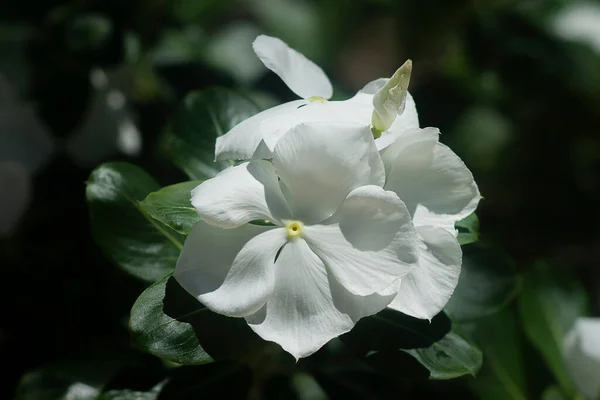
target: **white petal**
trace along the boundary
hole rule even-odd
[[[433,220],[438,219],[440,224],[447,225],[448,221],[455,222],[469,215],[475,210],[480,199],[479,191],[471,173],[459,157],[443,144],[437,142],[437,134],[431,129],[414,130],[400,134],[394,143],[381,153],[388,173],[386,185],[386,189],[396,192],[405,203],[413,216],[415,225],[431,224]],[[420,215],[417,211],[418,207],[423,207],[427,209],[427,221],[420,221]]]
[[[290,211],[279,186],[272,164],[267,161],[257,160],[227,168],[216,176],[203,182],[192,191],[191,203],[203,220],[210,224],[224,228],[235,228],[254,220],[264,219],[276,222],[290,217]]]
[[[407,147],[418,142],[426,142],[421,145],[425,146],[427,142],[432,148],[438,141],[440,133],[439,129],[430,127],[421,129],[417,127],[413,127],[405,130],[395,130],[386,134],[381,136],[376,142],[378,148],[385,165],[388,174],[391,166],[395,164],[396,160],[401,152],[406,151]]]
[[[600,318],[578,318],[573,327],[566,336],[564,342],[563,355],[568,372],[572,379],[578,392],[584,395],[585,399],[597,399],[600,395]]]
[[[276,146],[273,157],[273,162],[278,174],[289,191],[288,200],[295,218],[309,224],[321,221],[332,215],[350,192],[357,187],[370,184],[382,186],[385,179],[384,167],[368,127],[343,124],[301,124],[284,135]]]
[[[366,84],[358,93],[361,93],[369,95],[373,95],[379,91],[389,80],[389,78],[379,78],[377,79],[372,81]],[[372,97],[371,100],[372,102]]]
[[[419,128],[419,120],[415,102],[410,93],[407,93],[404,110],[394,121],[390,128],[387,131],[383,132],[380,138],[376,139],[377,148],[381,151],[392,143],[393,143],[395,138],[407,131],[417,129]]]
[[[600,367],[600,318],[580,318],[576,323],[576,328],[579,333],[581,348],[583,352],[597,361]]]
[[[304,226],[305,238],[310,247],[325,264],[329,273],[333,275],[349,292],[363,296],[383,292],[400,278],[411,272],[417,265],[418,258],[417,251],[416,234],[407,213],[405,211],[405,219],[398,223],[399,230],[390,242],[388,235],[375,231],[364,232],[375,237],[369,242],[369,246],[386,246],[378,250],[359,250],[347,239],[338,224]]]
[[[457,218],[451,215],[437,214],[432,212],[422,205],[418,204],[413,214],[413,222],[415,227],[424,226],[435,226],[444,229],[452,234],[457,238],[458,232],[455,227],[455,223],[457,222]]]
[[[462,257],[461,248],[453,234],[441,228],[424,226],[416,228],[420,237],[419,250],[420,248],[419,266],[406,276],[402,278],[400,288],[396,297],[388,307],[392,308],[411,316],[422,319],[431,319],[441,311],[448,301],[457,285],[461,269]]]
[[[216,145],[215,156],[217,160],[243,160],[267,158],[271,158],[271,152],[259,147],[263,140],[272,141],[268,138],[273,134],[277,134],[279,130],[269,125],[263,126],[263,121],[279,116],[284,120],[296,111],[301,106],[307,103],[303,100],[297,100],[276,106],[261,112],[241,122],[222,136],[218,137],[216,141]]]
[[[416,104],[411,94],[407,92],[405,101],[405,105],[404,109],[398,116],[392,125],[388,130],[388,132],[392,132],[398,130],[404,130],[412,128],[418,128],[420,127],[417,109],[416,108]]]
[[[303,55],[295,50],[288,47],[286,43],[277,38],[261,35],[256,38],[253,44],[254,51],[264,64],[268,68],[277,74],[286,84],[291,90],[299,96],[306,99],[316,96],[328,99],[332,96],[333,90],[331,83],[321,68],[308,59]]]
[[[278,114],[264,120],[261,124],[261,131],[269,132],[269,135],[264,135],[264,139],[266,144],[269,149],[273,150],[281,137],[291,129],[302,123],[334,123],[355,124],[366,127],[370,126],[370,120],[372,109],[371,104],[361,104],[352,99],[345,101],[334,101],[322,103],[318,102],[312,102],[288,114]]]
[[[373,185],[366,185],[352,191],[343,202],[329,222],[337,222],[343,235],[350,244],[358,250],[369,251],[378,251],[387,247],[402,228],[411,230],[410,215],[404,204],[395,193]]]
[[[383,296],[375,295],[367,297],[356,296],[349,293],[340,285],[329,277],[322,262],[310,249],[304,240],[298,239],[287,243],[282,250],[276,264],[276,282],[274,291],[264,307],[254,315],[246,317],[249,326],[264,339],[275,342],[296,358],[306,357],[315,352],[330,340],[352,329],[357,320],[364,316],[373,314],[384,308],[394,296]]]
[[[252,314],[261,308],[272,293],[275,281],[275,256],[286,240],[284,229],[251,225],[247,225],[234,229],[223,229],[200,222],[195,225],[186,240],[175,270],[174,276],[183,288],[214,312],[230,316],[240,317]]]

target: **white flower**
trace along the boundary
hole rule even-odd
[[[332,94],[332,86],[322,69],[295,50],[290,48],[281,39],[260,35],[253,43],[254,50],[263,63],[283,80],[291,90],[304,99],[290,102],[271,108],[243,121],[221,137],[217,138],[215,155],[218,160],[228,159],[241,160],[270,158],[277,141],[290,129],[301,123],[312,122],[330,122],[353,123],[370,128],[372,121],[379,136],[383,131],[399,132],[409,128],[420,127],[414,101],[406,89],[410,76],[411,66],[410,61],[398,69],[391,79],[381,78],[368,84],[352,98],[344,101],[328,101]]]
[[[596,53],[600,53],[600,6],[591,2],[573,2],[571,3],[565,3],[566,6],[558,10],[551,24],[551,26],[557,35],[568,40],[578,41],[586,44],[592,48]]]
[[[244,317],[251,328],[266,340],[274,341],[297,358],[310,355],[331,339],[350,330],[360,318],[381,311],[394,298],[399,280],[417,266],[416,235],[405,205],[395,194],[382,188],[385,178],[384,166],[376,148],[369,128],[352,125],[330,124],[300,124],[282,137],[273,150],[272,161],[256,160],[231,167],[199,185],[192,193],[192,203],[203,221],[195,225],[187,239],[177,264],[175,276],[181,286],[214,312],[235,317]],[[257,220],[269,220],[276,226],[261,226],[248,223]]]
[[[462,263],[461,249],[456,237],[455,223],[471,214],[476,208],[481,197],[477,186],[471,173],[457,155],[446,146],[438,142],[439,131],[433,127],[424,129],[412,129],[390,137],[395,140],[381,152],[387,175],[385,189],[395,192],[405,203],[412,217],[419,239],[419,267],[402,279],[398,294],[389,307],[420,319],[431,319],[445,306],[457,285]]]
[[[563,351],[564,362],[578,392],[584,395],[586,399],[593,400],[600,398],[600,318],[578,318],[568,334],[565,337]]]
[[[368,84],[351,99],[340,102],[333,102],[301,100],[270,109],[243,122],[218,139],[216,153],[217,158],[249,159],[269,158],[278,141],[289,129],[306,122],[317,123],[339,121],[370,129],[384,161],[387,176],[385,188],[396,193],[407,205],[417,231],[419,240],[419,267],[401,280],[399,292],[390,307],[417,318],[430,319],[443,309],[457,285],[462,263],[462,254],[453,224],[474,212],[480,199],[479,191],[469,170],[451,150],[438,142],[439,130],[432,128],[420,129],[414,102],[407,91],[412,65],[409,61],[399,68],[390,79],[381,78]],[[306,98],[319,92],[329,94],[325,89],[327,79],[319,68],[280,40],[261,36],[254,43],[255,50],[266,65],[280,75],[290,88],[303,87],[297,82],[304,82],[308,91],[296,93]],[[305,74],[293,72],[304,70],[313,71]],[[345,137],[337,145],[347,145]]]

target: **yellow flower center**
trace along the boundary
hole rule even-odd
[[[303,228],[304,226],[302,222],[295,220],[286,223],[286,230],[287,238],[291,240],[291,239],[295,239],[303,236]]]
[[[307,99],[311,103],[319,103],[323,104],[327,102],[328,101],[324,98],[319,96],[313,96]]]

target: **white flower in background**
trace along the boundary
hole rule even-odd
[[[455,223],[474,212],[481,197],[477,186],[471,173],[458,156],[446,146],[438,142],[439,131],[434,128],[406,130],[395,137],[393,142],[381,152],[387,175],[385,189],[395,192],[405,203],[412,217],[419,239],[419,267],[402,279],[397,296],[389,307],[420,319],[431,319],[445,306],[457,285],[462,263],[462,252],[456,237]]]
[[[21,218],[27,211],[32,195],[32,182],[34,174],[43,168],[48,162],[54,151],[55,144],[51,133],[39,118],[30,110],[22,106],[17,100],[12,86],[4,76],[0,73],[0,237],[11,235],[15,231]]]
[[[130,156],[138,156],[143,148],[142,136],[133,120],[132,109],[127,98],[126,89],[130,71],[124,68],[105,72],[100,69],[93,69],[90,74],[90,82],[94,90],[81,125],[70,135],[66,147],[69,154],[76,163],[83,166],[91,166],[96,165],[102,160],[112,155],[120,152]]]
[[[265,65],[279,76],[302,100],[296,100],[271,108],[243,121],[221,137],[217,138],[215,155],[218,160],[228,159],[241,160],[270,158],[277,142],[288,130],[301,123],[312,122],[330,122],[353,123],[363,126],[370,126],[373,120],[378,137],[383,131],[398,132],[410,128],[419,127],[418,118],[414,102],[407,90],[411,69],[410,61],[398,69],[391,79],[378,79],[368,84],[352,98],[344,101],[328,101],[333,92],[331,84],[322,69],[295,50],[290,48],[280,39],[262,35],[253,42],[253,47],[257,55]]]
[[[251,328],[266,340],[274,341],[297,358],[309,356],[331,339],[349,331],[359,319],[383,310],[395,296],[399,280],[417,266],[416,235],[405,205],[395,194],[381,188],[385,180],[384,165],[376,148],[369,128],[344,124],[300,124],[282,137],[273,150],[272,161],[256,160],[231,167],[199,185],[192,193],[192,203],[202,219],[187,237],[174,274],[180,285],[211,310],[228,316],[244,317]],[[269,220],[275,226],[261,226],[249,223],[258,220]]]
[[[593,400],[600,398],[600,318],[578,318],[569,332],[565,337],[563,345],[563,355],[565,364],[577,391],[585,396],[586,399]]]
[[[586,44],[600,54],[600,5],[589,2],[573,2],[558,10],[552,22],[552,27],[556,34],[564,39],[578,41]]]

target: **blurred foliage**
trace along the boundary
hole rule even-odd
[[[555,398],[571,394],[556,348],[564,332],[550,331],[558,315],[544,311],[554,300],[567,306],[589,296],[592,316],[600,310],[600,207],[600,52],[594,31],[582,32],[591,23],[572,19],[577,5],[600,7],[600,1],[550,0],[361,0],[350,2],[331,0],[129,0],[93,0],[51,1],[19,0],[0,4],[0,212],[10,215],[0,234],[0,265],[5,283],[0,299],[5,314],[0,326],[0,356],[9,363],[0,388],[0,398],[156,398],[238,397],[249,391],[256,398],[335,398],[450,397],[498,399]],[[467,342],[474,342],[484,353],[480,375],[449,381],[428,380],[430,373],[406,352],[397,350],[356,355],[339,339],[297,365],[267,348],[251,367],[225,361],[191,367],[178,367],[145,354],[142,333],[130,321],[137,347],[132,347],[128,325],[130,308],[148,285],[112,265],[126,260],[135,272],[140,254],[115,259],[113,250],[94,244],[87,211],[105,226],[93,226],[96,238],[115,229],[127,233],[129,222],[142,223],[148,228],[140,239],[161,243],[153,227],[178,236],[190,215],[167,216],[145,206],[160,205],[158,188],[189,179],[169,161],[168,135],[187,141],[179,115],[204,113],[198,94],[182,101],[190,93],[217,85],[229,88],[248,105],[246,115],[294,97],[284,84],[258,64],[248,46],[258,32],[278,36],[323,66],[335,85],[335,98],[345,98],[376,77],[390,75],[407,57],[415,61],[411,88],[423,126],[439,126],[443,142],[450,145],[472,170],[484,197],[478,210],[479,226],[472,221],[458,227],[465,241],[477,235],[488,244],[465,245],[465,283],[446,311],[455,321],[451,330]],[[110,174],[135,174],[135,187],[118,187],[119,181],[90,170],[101,161],[133,161],[145,170],[118,163]],[[469,264],[481,246],[501,248],[511,257],[496,255],[492,261]],[[89,211],[85,202],[85,181],[105,184]],[[472,298],[467,282],[480,282],[490,288],[487,298]],[[121,220],[106,220],[102,211],[117,205],[127,210]],[[549,260],[546,277],[540,277],[538,258]],[[173,266],[166,259],[163,272],[143,278],[158,280]],[[159,304],[160,318],[170,318],[185,326]],[[163,192],[166,201],[178,201],[177,192]],[[493,272],[493,281],[471,265]],[[553,286],[557,279],[573,290]],[[201,166],[211,160],[199,153]],[[476,302],[472,308],[454,306]],[[256,365],[275,365],[271,371]],[[203,170],[192,177],[204,179]]]

